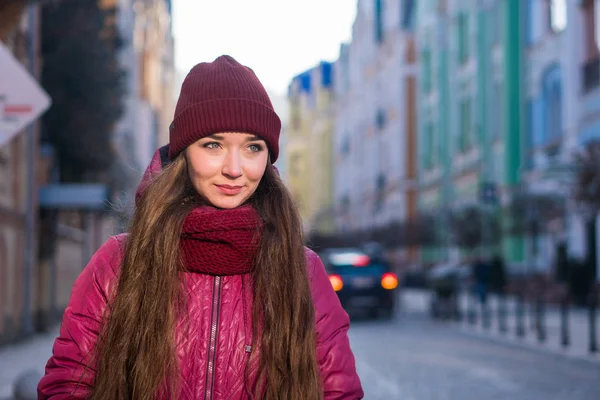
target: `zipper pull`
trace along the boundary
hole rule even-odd
[[[246,345],[245,348],[245,352],[250,353],[251,353],[252,347],[251,345]]]

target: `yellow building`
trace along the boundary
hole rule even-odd
[[[295,77],[289,86],[288,101],[290,106],[289,123],[285,131],[287,142],[284,151],[287,169],[287,182],[291,192],[300,210],[304,223],[305,231],[316,231],[322,233],[330,233],[334,231],[333,210],[333,171],[332,167],[333,111],[332,63],[322,62],[319,65]]]

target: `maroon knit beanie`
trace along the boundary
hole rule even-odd
[[[270,151],[271,162],[275,162],[279,153],[279,146],[278,142],[281,128],[281,121],[275,112],[266,90],[252,70],[242,65],[230,56],[225,55],[217,58],[211,63],[201,63],[192,68],[184,80],[176,107],[174,120],[170,127],[169,159],[173,159],[182,151],[197,140],[215,133],[229,132],[252,133],[264,139]]]

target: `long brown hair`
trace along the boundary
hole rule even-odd
[[[139,200],[132,221],[123,259],[117,288],[111,299],[100,331],[95,354],[96,373],[91,399],[150,399],[165,391],[173,398],[177,398],[180,376],[175,349],[175,328],[185,301],[181,289],[180,273],[183,269],[179,249],[179,238],[185,216],[199,204],[188,176],[186,159],[182,154],[166,167],[163,172],[152,181]],[[316,353],[315,317],[306,268],[301,221],[289,193],[272,166],[268,165],[262,180],[250,201],[264,220],[263,237],[252,273],[255,296],[253,314],[254,338],[260,338],[259,353],[257,383],[252,387],[247,387],[247,393],[258,399],[323,399],[323,394]]]

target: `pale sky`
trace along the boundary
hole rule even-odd
[[[266,87],[275,93],[285,94],[292,77],[314,66],[321,60],[334,61],[338,57],[340,44],[350,40],[352,26],[356,13],[356,0],[173,0],[173,32],[175,40],[175,53],[176,67],[185,74],[197,63],[212,60],[222,54],[228,54],[252,68]]]

